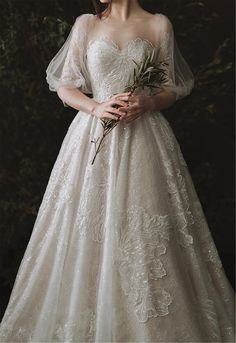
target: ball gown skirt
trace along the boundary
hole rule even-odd
[[[97,118],[79,111],[69,128],[52,171],[38,214],[31,237],[19,269],[10,300],[2,322],[0,333],[0,342],[233,342],[233,291],[225,273],[179,145],[169,124],[161,112],[149,113],[129,124],[119,123],[105,139],[103,147],[91,165],[95,147],[89,140],[100,135],[102,127]]]

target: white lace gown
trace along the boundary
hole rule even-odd
[[[120,122],[104,140],[104,145],[92,166],[94,147],[90,139],[101,135],[102,127],[98,117],[79,111],[72,122],[65,137],[51,174],[28,245],[21,263],[7,308],[0,327],[0,342],[196,342],[234,342],[234,292],[225,273],[180,147],[168,122],[161,112],[149,112],[129,124]],[[101,101],[118,92],[123,92],[134,67],[132,59],[141,62],[146,54],[157,48],[169,62],[169,87],[176,92],[177,100],[189,94],[193,86],[193,76],[174,41],[173,30],[167,17],[160,13],[156,15],[159,41],[155,43],[141,37],[130,40],[124,48],[119,48],[114,41],[104,36],[88,42],[88,32],[95,19],[93,14],[86,14],[78,17],[65,44],[51,62],[47,70],[47,80],[53,92],[62,84],[93,94],[94,99]]]

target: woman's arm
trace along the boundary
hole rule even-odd
[[[168,90],[164,90],[155,95],[151,96],[150,97],[150,109],[153,111],[158,111],[171,107],[176,101],[176,93],[175,93],[172,91]]]
[[[99,118],[109,118],[117,120],[121,119],[120,118],[120,112],[117,106],[121,106],[122,107],[127,106],[127,102],[129,98],[130,92],[122,93],[113,96],[112,98],[100,103],[90,98],[78,89],[76,88],[69,88],[62,86],[56,91],[60,99],[71,107],[79,111],[83,111],[84,112],[95,116]]]
[[[79,111],[81,111],[80,110],[89,114],[93,114],[95,107],[99,104],[95,100],[90,98],[78,89],[74,88],[72,88],[60,87],[57,91],[57,93],[62,102]]]

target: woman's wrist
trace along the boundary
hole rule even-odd
[[[149,105],[150,103],[149,110],[152,111],[157,111],[159,110],[159,106],[158,99],[157,95],[150,95],[149,97],[148,95]]]
[[[90,111],[91,115],[94,115],[95,117],[95,114],[97,107],[99,104],[100,103],[94,100],[92,100],[91,108]]]
[[[99,104],[99,103],[82,92],[78,89],[74,88],[60,87],[57,92],[58,96],[62,100],[64,105],[66,104],[67,105],[79,111],[82,111],[86,113],[94,115],[96,109]]]
[[[174,104],[176,101],[176,94],[173,92],[164,90],[164,91],[159,92],[158,94],[149,96],[150,98],[150,110],[153,111],[159,111],[167,108]]]

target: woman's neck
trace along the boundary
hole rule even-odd
[[[109,15],[110,18],[115,20],[120,21],[126,22],[129,18],[140,14],[143,10],[141,6],[139,5],[138,0],[113,0],[112,3],[111,11]]]

